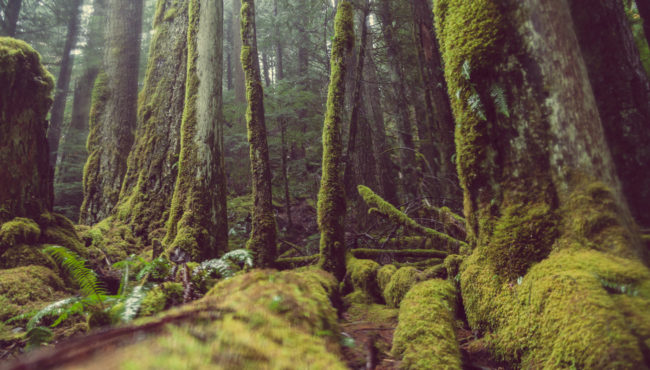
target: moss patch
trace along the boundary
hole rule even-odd
[[[348,253],[346,260],[347,275],[349,278],[352,286],[354,290],[360,290],[366,293],[371,297],[378,299],[382,296],[381,295],[377,282],[377,273],[381,266],[377,262],[370,260],[358,259],[349,254]]]
[[[390,264],[392,265],[386,265],[381,267],[377,272],[377,282],[380,289],[383,292],[385,288],[386,288],[392,277],[397,270],[397,266]]]
[[[139,313],[140,316],[149,316],[163,311],[173,306],[181,304],[183,301],[183,294],[184,290],[181,283],[167,282],[157,286],[147,293],[146,297],[143,299]]]
[[[408,369],[461,369],[462,362],[455,331],[456,293],[454,286],[448,281],[437,279],[418,283],[407,293],[401,304],[399,312],[399,323],[395,331],[392,350],[392,354],[397,357],[402,357],[401,368]]]
[[[389,282],[383,291],[383,295],[387,304],[391,307],[399,307],[400,303],[411,287],[421,280],[422,277],[420,271],[413,267],[402,267],[393,274]]]
[[[13,220],[3,223],[0,228],[0,255],[12,247],[21,244],[33,244],[37,242],[41,233],[40,227],[33,220],[25,218],[14,218]]]

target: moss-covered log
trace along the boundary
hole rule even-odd
[[[392,222],[407,229],[428,237],[437,241],[445,242],[449,248],[456,249],[462,246],[468,246],[465,242],[454,238],[446,234],[421,225],[416,222],[394,206],[383,199],[366,186],[358,185],[358,191],[364,200],[371,208],[370,212],[376,212],[386,217]]]
[[[193,0],[189,1],[189,28],[187,32],[188,51],[185,102],[181,127],[181,144],[178,173],[167,226],[167,232],[164,243],[168,252],[178,249],[188,254],[192,260],[203,260],[217,257],[226,251],[228,243],[226,201],[226,186],[222,142],[223,129],[222,112],[222,64],[223,4],[221,0],[198,1]]]
[[[140,43],[142,24],[143,0],[107,0],[106,40],[103,71],[97,78],[93,93],[90,117],[90,130],[87,143],[89,156],[84,169],[84,198],[80,213],[80,222],[86,224],[95,224],[112,213],[118,201],[123,179],[127,168],[127,158],[133,144],[136,121]]]
[[[127,161],[128,167],[121,190],[116,216],[131,226],[135,235],[149,241],[149,235],[152,231],[163,227],[170,207],[178,170],[180,147],[180,129],[185,98],[185,86],[187,71],[187,53],[188,1],[159,0],[154,18],[154,33],[149,54],[148,66],[138,105],[136,140]]]
[[[255,21],[255,6],[253,0],[243,0],[241,7],[241,35],[242,39],[241,60],[242,66],[245,73],[246,89],[246,95],[248,103],[246,117],[248,132],[248,139],[250,146],[250,155],[254,204],[252,215],[252,230],[247,246],[254,254],[255,265],[259,267],[271,267],[277,257],[276,234],[276,223],[273,211],[272,198],[271,175],[264,110],[263,89],[260,74]]]
[[[343,167],[341,127],[343,121],[345,98],[346,58],[354,45],[354,25],[352,5],[347,1],[341,1],[338,6],[335,22],[335,34],[332,47],[331,62],[331,71],[326,113],[323,130],[323,154],[321,183],[318,198],[318,224],[321,232],[319,265],[325,270],[333,273],[337,278],[342,279],[345,274],[344,220],[346,211],[344,186],[342,176],[342,165]]]
[[[452,283],[444,280],[435,279],[419,283],[411,288],[402,301],[400,307],[397,327],[394,334],[392,350],[392,355],[403,359],[399,368],[410,369],[462,369],[461,355],[455,333],[456,307],[457,297],[455,288]]]
[[[18,361],[12,366],[26,366],[31,368],[100,366],[104,368],[165,368],[172,369],[199,368],[310,368],[345,369],[346,367],[337,356],[339,336],[336,310],[331,306],[330,299],[337,289],[338,283],[330,274],[316,270],[277,272],[269,270],[256,270],[223,282],[214,287],[205,298],[152,319],[148,318],[132,326],[118,328],[77,339],[45,352]]]
[[[406,267],[402,267],[396,270],[391,276],[382,293],[387,305],[394,307],[399,307],[402,300],[410,289],[417,283],[421,281],[424,277],[420,271],[413,267],[408,266]]]
[[[633,229],[603,132],[596,104],[577,40],[568,6],[564,1],[521,0],[493,1],[436,0],[435,7],[436,26],[445,63],[445,72],[457,126],[456,137],[458,170],[463,189],[468,236],[475,250],[460,266],[461,291],[466,314],[472,329],[491,332],[489,347],[495,355],[523,367],[640,368],[645,367],[650,331],[647,324],[637,324],[650,319],[650,270],[640,261],[641,249],[638,235]]]
[[[396,258],[406,258],[410,257],[417,258],[445,258],[448,254],[448,252],[435,250],[423,249],[399,249],[395,250],[383,249],[357,248],[350,251],[356,258],[368,258],[366,259],[378,258],[383,255],[390,255]]]
[[[53,86],[52,77],[41,64],[39,54],[24,42],[10,38],[1,37],[0,42],[0,157],[2,161],[0,168],[0,224],[16,217],[36,218],[43,212],[51,210],[53,199],[53,174],[49,163],[46,136],[47,125],[46,116],[52,103],[51,93]]]
[[[313,264],[318,261],[318,255],[312,255],[310,256],[294,257],[278,258],[275,262],[275,266],[280,269],[291,269],[305,266]]]

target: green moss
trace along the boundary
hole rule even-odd
[[[354,13],[351,4],[347,1],[341,1],[338,6],[335,22],[335,32],[330,63],[331,69],[326,112],[323,129],[323,151],[321,184],[319,190],[317,210],[319,230],[321,231],[319,264],[322,268],[335,274],[341,280],[345,274],[344,228],[343,224],[346,210],[345,195],[342,173],[343,166],[341,128],[345,109],[345,93],[346,57],[350,52],[354,43]]]
[[[434,266],[425,269],[422,273],[423,278],[427,280],[432,279],[446,279],[450,276],[453,278],[455,275],[449,275],[448,271],[444,264],[441,263]]]
[[[400,307],[400,303],[411,287],[421,280],[421,273],[416,268],[410,267],[402,267],[393,274],[389,282],[383,291],[383,295],[387,304],[391,307]]]
[[[37,242],[41,233],[39,226],[33,220],[25,218],[14,218],[13,220],[3,223],[0,228],[0,255],[9,249],[20,244],[33,244]]]
[[[460,266],[463,261],[465,257],[458,255],[451,255],[446,257],[443,263],[443,265],[447,272],[447,277],[452,278],[456,277],[459,273]]]
[[[397,267],[391,264],[389,265],[385,265],[380,268],[377,272],[377,282],[380,290],[383,292],[387,286],[395,272],[397,271]]]
[[[406,369],[462,369],[462,363],[460,351],[455,331],[456,293],[453,285],[447,281],[437,279],[423,282],[415,285],[407,294],[401,304],[399,312],[399,323],[394,334],[392,352],[393,356],[403,358],[400,367]]]
[[[173,306],[181,304],[183,301],[183,295],[184,289],[181,283],[170,282],[166,282],[161,285],[159,285],[149,291],[143,300],[139,312],[139,316],[148,316],[156,314],[165,310]]]
[[[88,247],[84,253],[88,258],[93,266],[101,265],[107,259],[113,263],[127,259],[132,254],[137,254],[143,251],[138,239],[133,236],[130,227],[115,217],[109,217],[91,227],[81,227],[79,235]]]
[[[381,296],[377,282],[377,273],[380,268],[380,265],[374,261],[370,260],[358,259],[349,254],[346,256],[346,269],[353,289],[362,291],[366,293],[371,297],[374,297],[379,300]]]
[[[373,303],[367,304],[354,303],[346,311],[349,316],[349,321],[353,322],[362,321],[383,325],[394,323],[397,324],[398,314],[399,310],[395,308],[390,308],[385,305]]]

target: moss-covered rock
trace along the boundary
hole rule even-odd
[[[456,299],[456,290],[453,284],[445,280],[435,279],[416,284],[406,295],[401,303],[399,311],[398,325],[394,334],[392,352],[393,356],[402,357],[401,368],[408,369],[461,369],[462,361],[455,331]]]
[[[383,291],[383,295],[387,304],[392,307],[400,307],[400,303],[411,287],[422,279],[421,272],[413,267],[402,267],[393,274],[389,282]]]
[[[127,259],[132,254],[137,254],[141,252],[143,248],[139,239],[134,237],[130,226],[112,216],[91,227],[83,226],[77,227],[80,236],[88,247],[86,253],[92,265],[104,264],[105,259],[113,263]]]
[[[143,300],[139,312],[139,316],[148,316],[156,314],[165,310],[173,306],[181,304],[183,301],[183,295],[184,289],[181,283],[169,282],[165,282],[149,291]]]
[[[53,174],[49,164],[49,156],[46,138],[47,124],[46,117],[52,102],[51,93],[53,86],[52,76],[42,66],[39,54],[23,41],[0,36],[0,157],[2,161],[0,168],[0,223],[6,222],[15,217],[24,217],[35,218],[44,211],[51,210],[53,199]]]
[[[24,218],[14,218],[13,220],[3,223],[0,227],[0,256],[9,249],[20,244],[33,244],[37,242],[41,234],[41,230],[37,223],[30,219]]]
[[[349,254],[346,256],[346,264],[347,276],[349,276],[349,280],[354,290],[359,290],[364,292],[375,299],[380,299],[381,295],[377,282],[377,273],[381,266],[377,262],[370,260],[358,259]]]
[[[377,280],[378,286],[381,292],[383,292],[389,283],[392,277],[397,270],[397,266],[391,264],[389,265],[385,265],[380,268],[377,272]]]

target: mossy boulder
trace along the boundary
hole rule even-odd
[[[346,265],[347,275],[349,278],[349,282],[354,290],[359,290],[376,299],[381,299],[381,294],[377,281],[377,273],[381,266],[375,261],[364,259],[358,259],[349,254],[348,253],[346,260]]]
[[[381,292],[386,288],[392,277],[397,270],[397,266],[391,264],[389,265],[385,265],[380,268],[377,272],[377,280],[378,286]]]
[[[402,267],[393,274],[389,282],[383,291],[383,295],[387,304],[392,307],[399,307],[402,300],[411,287],[423,279],[420,271],[413,267]]]
[[[402,359],[400,368],[409,369],[462,369],[461,355],[455,332],[456,302],[456,289],[452,283],[442,279],[435,279],[419,283],[412,287],[402,301],[399,311],[398,324],[393,337],[393,346],[391,351],[394,356]]]
[[[183,301],[183,295],[184,289],[181,283],[171,282],[165,282],[149,291],[143,300],[139,312],[139,316],[149,316],[163,311],[173,306],[181,304]]]
[[[46,133],[48,124],[46,117],[52,102],[51,94],[53,86],[52,76],[42,66],[39,54],[23,41],[0,36],[0,157],[2,161],[0,168],[0,223],[8,221],[15,217],[35,218],[43,212],[51,209],[53,200],[53,173],[50,167]]]
[[[4,223],[0,227],[0,255],[12,247],[21,244],[33,244],[37,242],[41,234],[41,229],[33,220],[26,218],[19,217]]]

